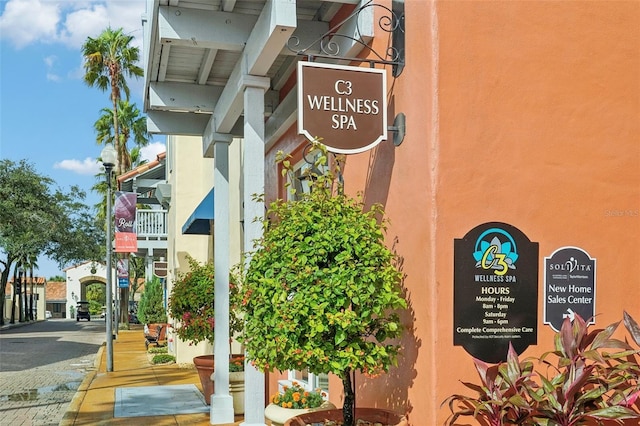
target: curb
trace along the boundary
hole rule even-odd
[[[98,372],[102,357],[103,352],[106,344],[103,343],[97,353],[94,363],[95,370],[88,373],[81,383],[63,417],[58,426],[72,426],[74,425],[83,402],[90,385],[96,376]]]

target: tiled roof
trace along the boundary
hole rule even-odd
[[[62,301],[66,300],[66,282],[48,282],[46,288],[46,297],[47,301],[58,300],[62,300]]]
[[[159,165],[163,162],[166,157],[166,152],[161,152],[156,156],[156,160],[146,163],[118,176],[117,179],[120,183],[124,181],[153,168]]]
[[[33,276],[34,284],[39,285],[43,285],[46,281],[45,277],[34,277]],[[22,283],[25,283],[30,284],[31,282],[31,278],[32,277],[28,276],[26,277],[22,277]],[[11,278],[7,282],[11,284],[13,283],[13,277],[9,277]]]

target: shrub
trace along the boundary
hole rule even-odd
[[[153,280],[147,281],[139,303],[137,315],[139,320],[143,323],[147,324],[158,323],[167,323],[167,318],[163,303],[163,289],[159,278],[154,278]]]
[[[589,331],[587,323],[577,314],[572,322],[569,318],[564,320],[560,332],[555,335],[555,348],[538,358],[529,358],[521,362],[511,346],[506,362],[490,366],[479,360],[473,360],[481,380],[479,384],[464,382],[465,386],[476,392],[475,396],[455,394],[447,398],[442,405],[448,404],[451,414],[445,425],[455,425],[460,417],[471,417],[493,426],[512,424],[527,426],[549,425],[558,426],[601,425],[608,420],[622,424],[622,420],[640,418],[639,398],[640,394],[638,350],[631,347],[627,342],[612,337],[620,322],[614,323],[603,329]],[[635,343],[640,344],[640,329],[635,321],[625,311],[624,318],[625,325]],[[533,371],[536,364],[545,367],[542,371]]]
[[[158,354],[153,356],[152,360],[152,364],[160,364],[171,363],[175,362],[175,358],[173,355],[165,354]]]
[[[170,316],[178,321],[174,329],[180,339],[196,344],[203,341],[213,344],[214,340],[214,319],[215,315],[214,294],[214,267],[212,261],[202,265],[192,257],[186,256],[190,267],[190,272],[179,274],[173,285],[169,301],[169,310]],[[229,323],[231,336],[242,328],[242,323],[237,316],[236,307],[238,296],[238,287],[233,276],[230,276],[229,293],[230,302],[229,317]]]
[[[166,346],[160,346],[158,347],[149,347],[148,352],[148,353],[153,354],[161,354],[168,353],[168,347]]]

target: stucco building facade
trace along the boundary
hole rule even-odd
[[[584,304],[593,310],[597,327],[620,320],[623,310],[640,319],[640,283],[635,268],[640,260],[640,3],[634,2],[481,2],[408,0],[404,2],[379,1],[360,15],[361,25],[347,56],[376,60],[375,54],[399,43],[377,23],[393,9],[403,14],[402,71],[394,72],[392,64],[376,63],[387,72],[388,126],[403,113],[405,137],[394,145],[393,136],[364,152],[347,155],[344,170],[345,188],[351,194],[362,193],[366,204],[381,203],[389,219],[388,240],[401,259],[409,308],[403,315],[403,353],[398,366],[376,380],[358,376],[357,405],[388,408],[407,413],[411,425],[442,424],[449,412],[441,403],[449,395],[466,391],[460,381],[475,381],[476,371],[457,329],[461,308],[455,293],[459,278],[470,270],[490,271],[493,257],[475,258],[464,244],[482,243],[482,229],[518,233],[513,246],[530,246],[530,254],[505,266],[504,272],[527,271],[517,278],[531,288],[535,297],[522,301],[536,332],[523,354],[536,356],[551,349],[555,331],[546,316],[556,308],[550,282],[562,274],[548,274],[559,252],[586,253],[593,264],[592,275],[585,274],[592,297]],[[237,148],[238,181],[244,214],[232,219],[227,230],[242,229],[242,250],[249,250],[251,238],[260,232],[249,223],[265,206],[250,204],[248,194],[265,193],[267,202],[283,195],[283,181],[274,160],[279,149],[298,157],[308,141],[298,134],[295,63],[309,57],[290,53],[290,37],[320,36],[352,14],[369,2],[272,1],[242,2],[223,11],[221,2],[200,2],[196,12],[188,2],[149,1],[145,27],[147,53],[145,100],[150,131],[197,138],[191,158],[215,174],[217,165],[208,163],[220,141]],[[215,184],[208,171],[190,181],[200,188],[193,195],[193,205]],[[174,270],[178,268],[187,243],[178,236],[169,242]],[[266,402],[283,376],[268,375],[265,390],[255,393]],[[330,377],[330,400],[340,406],[342,398],[339,382]],[[186,29],[184,22],[211,22],[212,28],[202,32]],[[196,243],[204,256],[216,242],[205,239]],[[249,407],[247,424],[260,424],[258,411]],[[507,300],[506,321],[519,322]],[[484,278],[476,278],[475,286],[483,289]],[[181,76],[179,64],[193,73]],[[336,58],[317,60],[336,64]],[[176,180],[184,172],[175,168]],[[565,304],[562,313],[573,307]]]

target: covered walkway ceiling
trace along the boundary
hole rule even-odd
[[[331,30],[331,22],[342,7],[350,7],[349,11],[369,3],[369,0],[342,0],[326,1],[302,0],[147,0],[147,13],[143,19],[145,67],[144,109],[148,118],[148,130],[153,133],[204,136],[203,152],[206,157],[213,157],[212,134],[219,133],[242,137],[243,88],[251,84],[251,76],[269,77],[271,86],[265,95],[265,114],[268,118],[265,130],[265,143],[271,144],[296,121],[296,102],[295,89],[280,94],[296,69],[297,62],[301,57],[294,52],[311,46]],[[373,37],[373,10],[370,8],[340,27],[337,32],[348,37],[331,36],[342,57],[355,57]],[[305,53],[321,53],[316,45]]]

